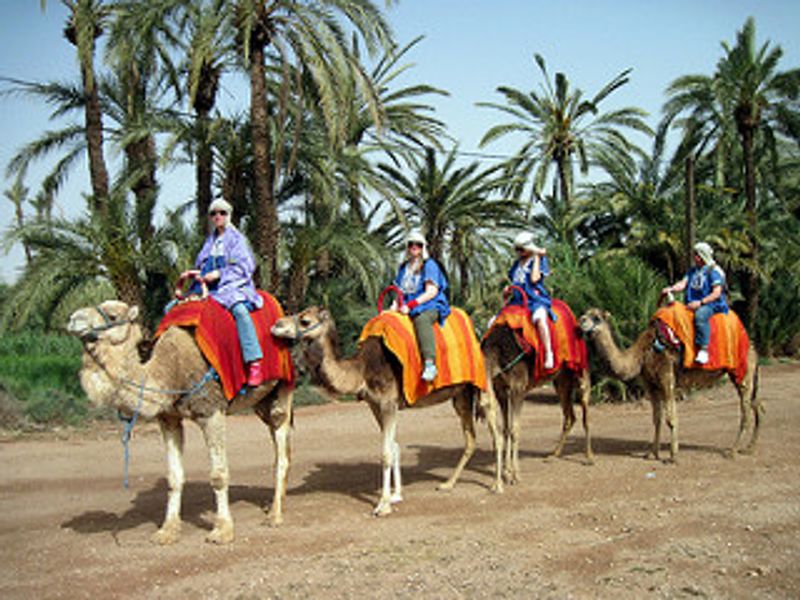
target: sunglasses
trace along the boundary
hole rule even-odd
[[[424,244],[420,242],[409,242],[408,245],[408,247],[420,247],[420,248],[424,246]]]
[[[221,210],[214,210],[216,211],[211,211],[209,214],[211,217],[219,215],[223,216],[227,216],[227,211]]]
[[[515,251],[518,253],[522,253],[526,252],[526,249],[522,247],[515,247]]]

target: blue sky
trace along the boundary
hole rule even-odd
[[[426,36],[405,58],[415,66],[401,78],[404,85],[422,82],[447,90],[451,96],[431,100],[463,152],[478,151],[478,142],[488,128],[502,119],[500,113],[476,106],[477,102],[502,100],[495,88],[505,85],[524,90],[538,88],[542,81],[532,55],[542,54],[550,72],[564,71],[571,84],[591,96],[621,71],[632,67],[631,81],[604,101],[604,109],[633,105],[649,111],[652,125],[658,120],[666,86],[678,76],[694,73],[711,74],[721,54],[721,41],[735,42],[735,35],[749,15],[755,17],[758,42],[782,46],[784,53],[780,69],[800,67],[800,2],[793,0],[563,0],[558,2],[534,0],[402,0],[386,12],[401,45],[420,35]],[[50,0],[43,14],[38,0],[7,0],[0,3],[0,76],[32,80],[69,80],[78,78],[77,63],[71,46],[61,36],[65,10],[57,0]],[[47,130],[65,124],[48,122],[49,108],[27,99],[0,97],[0,164],[3,170],[16,149]],[[58,199],[58,209],[68,216],[78,215],[85,205],[80,194],[89,188],[85,167],[79,167]],[[187,170],[161,174],[163,206],[172,206],[191,197],[193,183]],[[21,249],[15,248],[0,260],[0,280],[11,283],[22,260]],[[224,110],[245,110],[247,98],[232,84],[224,92]],[[12,204],[3,197],[0,201],[0,229],[11,225]],[[504,155],[516,149],[511,141],[494,143],[482,152]],[[47,165],[33,168],[26,182],[34,194]],[[3,177],[3,191],[14,182]]]

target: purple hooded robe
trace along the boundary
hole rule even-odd
[[[221,276],[217,282],[209,287],[209,294],[227,309],[240,302],[250,302],[254,308],[261,308],[263,300],[257,292],[252,279],[255,268],[255,260],[245,236],[230,224],[219,237],[216,230],[207,237],[195,263],[196,268],[206,271],[219,269]],[[221,255],[214,251],[215,244],[221,244]],[[206,262],[210,262],[213,268],[202,269]]]

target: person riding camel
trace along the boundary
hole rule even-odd
[[[255,260],[246,237],[231,223],[232,206],[222,198],[212,202],[209,208],[210,231],[195,261],[196,269],[182,273],[181,278],[199,277],[206,283],[210,296],[231,312],[234,317],[247,375],[247,386],[256,387],[264,380],[260,364],[263,355],[250,312],[263,306],[264,301],[257,291],[253,281],[253,274],[255,270]]]
[[[549,293],[544,284],[544,280],[550,273],[549,263],[546,253],[546,249],[536,245],[534,235],[528,232],[522,232],[515,237],[514,246],[517,257],[507,275],[512,285],[520,287],[526,293],[532,321],[536,328],[544,350],[544,358],[543,365],[545,369],[552,369],[554,365],[554,356],[549,327],[547,320],[550,318],[552,301]],[[511,304],[522,304],[521,295],[515,292]]]
[[[421,378],[428,382],[434,381],[438,372],[436,365],[436,348],[433,325],[437,321],[442,325],[450,312],[450,306],[445,291],[447,287],[447,280],[437,261],[429,257],[425,237],[419,232],[411,232],[407,238],[405,257],[398,270],[394,283],[402,292],[404,301],[400,306],[396,299],[390,308],[411,316],[414,327],[420,352],[424,362]]]
[[[724,271],[715,261],[713,255],[713,249],[707,242],[697,242],[693,248],[693,256],[694,266],[690,268],[686,276],[674,284],[663,288],[662,296],[676,292],[685,291],[685,302],[687,307],[694,312],[695,340],[696,355],[695,362],[701,365],[707,364],[709,359],[708,348],[710,337],[710,318],[717,313],[727,313],[729,309],[726,296],[726,280]]]

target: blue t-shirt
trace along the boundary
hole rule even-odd
[[[417,306],[409,313],[412,317],[424,311],[434,309],[439,312],[439,321],[441,325],[450,313],[450,306],[445,293],[448,284],[446,278],[436,262],[429,258],[424,261],[422,269],[418,272],[414,272],[407,268],[408,262],[404,262],[400,267],[394,283],[402,291],[405,304],[415,299],[424,292],[425,282],[430,281],[438,287],[438,293],[434,298]]]
[[[722,286],[722,293],[719,298],[707,305],[713,308],[715,313],[728,313],[728,308],[725,289],[726,289],[724,271],[717,265],[711,266],[705,265],[702,267],[691,267],[687,274],[687,286],[685,290],[685,301],[687,304],[694,301],[700,301],[711,293],[715,286]]]
[[[523,263],[519,259],[515,260],[508,274],[511,284],[519,287],[523,289],[527,295],[528,299],[528,308],[533,313],[538,307],[543,307],[549,310],[552,304],[550,296],[544,285],[544,278],[550,274],[549,263],[546,256],[540,256],[540,278],[535,284],[531,282],[530,274],[532,270],[534,259],[530,259]],[[509,304],[522,305],[522,300],[521,294],[514,289],[514,294]]]

